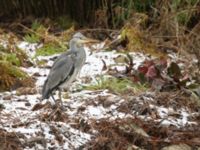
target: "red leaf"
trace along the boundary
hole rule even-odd
[[[147,73],[145,75],[146,78],[153,79],[157,77],[158,73],[157,68],[156,70],[155,65],[154,67],[153,65],[149,67]]]
[[[139,66],[138,69],[139,73],[146,74],[148,70],[148,67],[144,66]]]
[[[147,67],[149,67],[153,65],[154,65],[154,61],[152,60],[147,60],[143,62],[143,65]]]

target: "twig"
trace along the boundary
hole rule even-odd
[[[20,23],[18,23],[18,25],[27,30],[41,37],[45,36],[43,35],[42,35],[29,28],[24,25]]]
[[[120,32],[120,30],[110,29],[101,28],[98,28],[94,29],[86,29],[78,30],[83,32],[88,31],[98,31],[111,32]]]

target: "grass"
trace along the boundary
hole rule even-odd
[[[200,1],[200,0],[188,0],[183,3],[184,2],[179,0],[176,0],[172,1],[170,6],[173,12],[177,12],[176,13],[175,17],[180,25],[183,24],[181,25],[187,26],[187,25],[191,19],[195,14],[197,10],[198,5]]]
[[[6,62],[7,61],[14,65],[19,66],[20,66],[20,63],[21,65],[19,58],[15,55],[17,54],[7,54],[5,58],[6,58]]]
[[[19,66],[21,65],[19,64],[21,64],[19,59],[16,55],[15,53],[11,54],[9,53],[5,53],[1,52],[0,55],[0,61],[3,61],[8,62],[14,65]]]
[[[65,35],[57,36],[54,35],[49,32],[49,27],[47,28],[39,22],[38,21],[34,21],[32,24],[30,29],[28,28],[27,27],[28,32],[27,33],[24,37],[24,39],[26,42],[33,43],[38,43],[40,42],[44,44],[45,45],[41,48],[37,50],[36,55],[37,56],[45,56],[52,55],[56,53],[59,53],[65,51],[66,47],[65,42],[67,38],[67,41],[69,37],[71,38],[70,33],[72,29],[70,28],[66,34],[67,34],[67,37],[65,39]],[[66,23],[64,19],[62,20],[61,18],[61,23],[64,27],[66,24],[64,23]]]
[[[25,53],[16,47],[15,43],[12,43],[12,41],[9,41],[9,46],[7,47],[6,48],[0,45],[0,75],[1,73],[0,80],[0,91],[10,90],[21,84],[21,83],[24,79],[28,78],[28,76],[24,71],[19,68],[21,66],[26,66],[27,64],[27,57]]]
[[[17,67],[13,65],[9,62],[4,61],[0,61],[0,66],[2,70],[2,72],[3,72],[14,77],[21,78],[22,78],[22,79],[27,77],[27,74]]]
[[[31,28],[31,29],[35,31],[39,29],[39,28],[43,28],[44,27],[41,23],[36,20],[32,23]]]
[[[57,18],[56,21],[59,27],[63,29],[68,29],[72,26],[73,26],[74,23],[72,19],[68,16],[61,16]]]
[[[36,56],[35,54],[36,58],[38,56],[49,56],[57,53],[61,53],[67,50],[65,48],[52,43],[48,43],[50,44],[45,44],[44,46],[40,48],[36,51]]]
[[[147,89],[146,85],[138,84],[139,83],[134,83],[130,80],[126,79],[120,79],[113,77],[105,78],[107,77],[100,77],[102,78],[98,79],[96,84],[94,84],[87,86],[83,87],[84,89],[89,90],[96,90],[107,89],[116,94],[122,94],[131,93],[129,92],[135,93],[143,91]]]
[[[36,43],[40,42],[40,40],[41,38],[37,35],[33,33],[31,34],[26,34],[24,38],[23,37],[24,41],[25,41],[29,43]]]
[[[45,34],[47,29],[39,22],[37,20],[32,23],[30,31],[28,31],[28,33],[24,36],[23,40],[24,38],[24,41],[31,43],[37,43],[41,41],[42,37],[39,35],[43,35]]]
[[[46,64],[48,62],[44,60],[36,60],[37,65],[40,67]]]
[[[7,62],[15,66],[19,66],[18,67],[22,65],[22,67],[27,58],[27,56],[23,51],[16,47],[15,46],[14,50],[11,48],[6,48],[0,45],[0,61],[3,62]],[[12,45],[11,43],[10,46]]]
[[[1,74],[0,79],[1,83],[0,81],[0,91],[11,90],[14,85],[20,84],[20,80],[21,81],[27,78],[28,76],[27,74],[18,67],[11,64],[11,63],[4,61],[0,61],[0,70]]]

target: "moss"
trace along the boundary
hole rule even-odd
[[[90,90],[94,90],[107,89],[116,94],[122,94],[131,93],[129,92],[135,93],[146,90],[146,86],[144,85],[139,84],[135,84],[131,81],[127,79],[119,79],[114,77],[106,78],[103,77],[99,79],[96,84],[94,84],[87,86],[83,87],[83,89]]]
[[[38,56],[47,56],[52,55],[57,53],[61,53],[65,51],[66,51],[65,47],[62,47],[53,43],[48,43],[50,44],[45,44],[44,46],[40,48],[36,51],[36,56],[35,54],[36,58]]]

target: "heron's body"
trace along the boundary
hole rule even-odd
[[[61,90],[65,89],[67,90],[72,82],[73,82],[84,64],[86,59],[86,54],[84,49],[82,45],[77,41],[82,39],[79,38],[85,37],[84,36],[80,34],[76,34],[79,36],[74,36],[74,37],[70,42],[70,47],[69,51],[64,53],[57,58],[52,67],[43,87],[42,94],[42,99],[47,99],[51,96],[53,97],[52,93],[56,90],[62,91]]]
[[[76,79],[76,77],[79,73],[81,69],[85,62],[86,54],[84,50],[80,50],[80,53],[77,53],[69,55],[68,57],[72,57],[68,59],[72,59],[72,60],[74,63],[73,67],[71,68],[72,70],[71,72],[73,73],[70,74],[71,78],[67,79],[64,83],[59,86],[60,89],[64,89],[67,90],[72,82]],[[85,57],[82,57],[83,56]]]

